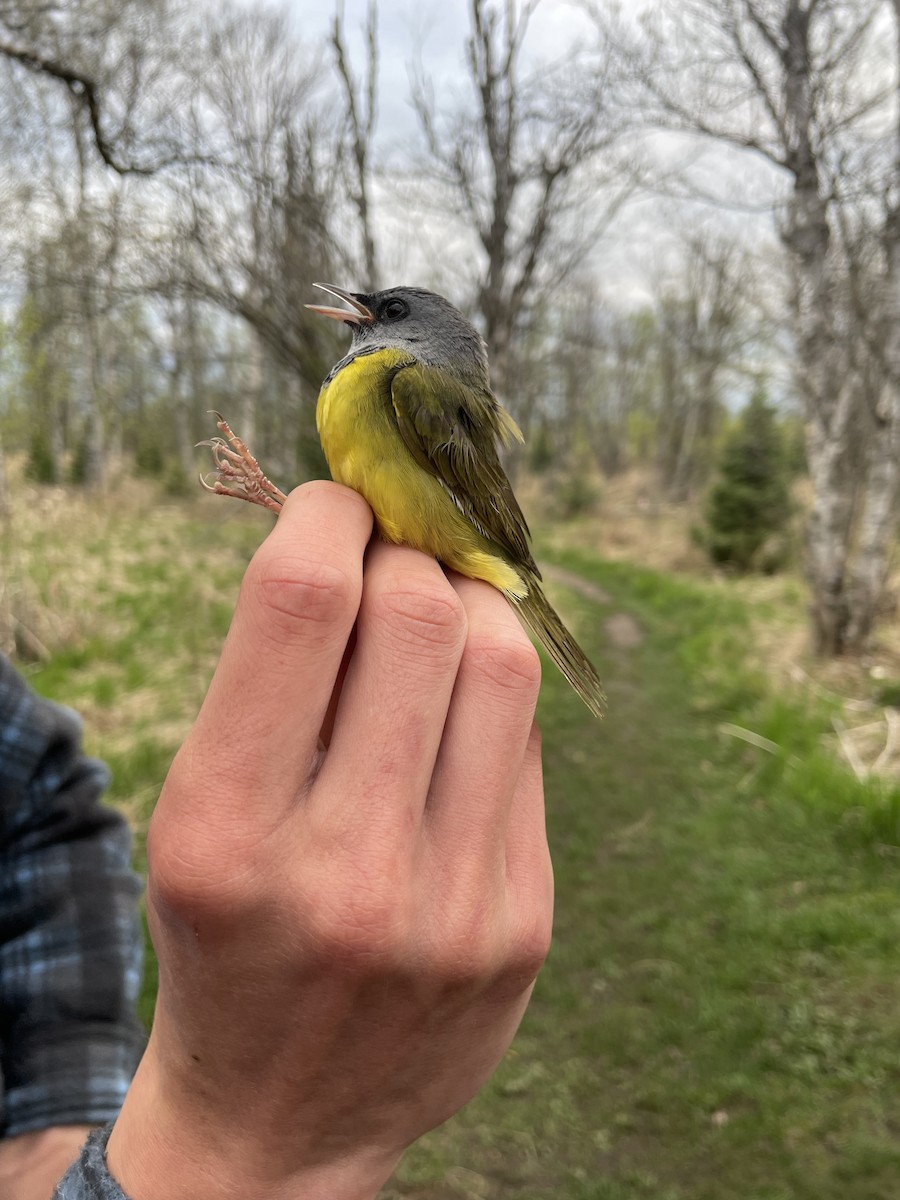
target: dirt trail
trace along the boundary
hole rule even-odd
[[[641,645],[644,639],[644,632],[635,618],[630,613],[620,612],[612,615],[604,621],[604,630],[611,643],[619,649],[629,650]],[[613,603],[612,597],[600,586],[564,568],[553,566],[546,569],[545,573],[552,581],[568,588],[592,602],[608,605]]]

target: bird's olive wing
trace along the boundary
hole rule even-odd
[[[399,370],[393,377],[391,392],[400,436],[418,463],[439,480],[464,516],[517,565],[525,566],[539,575],[528,545],[528,526],[497,455],[497,443],[518,429],[487,389],[456,380],[441,371],[417,363]]]

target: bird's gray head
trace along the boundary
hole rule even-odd
[[[446,367],[478,377],[479,381],[487,383],[487,347],[478,332],[452,304],[440,295],[421,288],[400,286],[368,294],[352,293],[330,285],[314,284],[348,304],[349,309],[307,304],[312,311],[344,322],[352,328],[352,352],[363,352],[386,348],[392,348],[408,352],[419,361],[435,367]]]

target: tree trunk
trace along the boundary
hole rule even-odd
[[[93,309],[92,296],[85,292],[82,326],[85,360],[83,408],[86,413],[84,435],[84,485],[92,489],[102,489],[106,479],[106,446],[101,412],[99,343],[96,318]]]
[[[898,493],[900,489],[900,119],[899,115],[894,140],[893,195],[885,215],[883,234],[886,256],[880,315],[884,380],[876,412],[876,434],[871,444],[866,501],[862,515],[857,554],[852,584],[852,609],[847,638],[849,648],[860,652],[867,647],[878,611],[887,573],[889,544],[896,525]],[[900,62],[900,0],[894,0],[898,57]]]
[[[5,456],[2,442],[0,442],[0,521],[6,520],[10,514],[10,508],[6,477]]]
[[[173,417],[173,428],[178,467],[185,478],[191,478],[194,472],[194,455],[189,422],[189,388],[185,388],[184,346],[176,342],[174,349],[174,361],[169,383],[170,401]],[[178,336],[173,324],[173,332]]]
[[[181,331],[173,327],[173,335],[177,342],[176,357],[176,370],[173,376],[172,387],[175,421],[175,433],[180,467],[186,478],[190,478],[195,472],[195,458],[193,422],[194,414],[208,407],[203,401],[203,373],[200,358],[196,300],[191,296],[187,296],[181,313],[176,309],[174,315],[184,319]]]
[[[853,396],[846,346],[836,327],[830,255],[831,235],[826,200],[820,195],[817,166],[811,145],[803,139],[793,164],[795,181],[783,238],[794,263],[792,300],[798,361],[797,387],[805,403],[808,463],[814,496],[807,537],[807,575],[812,593],[811,616],[814,650],[821,655],[836,655],[844,653],[850,610],[846,588],[853,489],[846,467]],[[806,103],[806,97],[794,98],[797,104]]]
[[[248,445],[257,446],[257,429],[258,415],[264,398],[266,378],[264,357],[265,353],[265,346],[260,336],[254,328],[249,333],[247,369],[245,375],[246,382],[240,416],[240,436]]]
[[[687,409],[679,434],[669,493],[676,502],[683,503],[688,499],[697,473],[697,446],[702,416],[706,415],[708,421],[713,409],[715,368],[707,368],[702,372],[692,393],[688,395]]]
[[[846,586],[848,535],[851,519],[850,492],[846,476],[847,434],[847,418],[840,413],[834,427],[824,431],[818,414],[812,413],[807,422],[807,439],[809,468],[813,489],[813,504],[809,519],[807,537],[807,571],[811,592],[811,619],[814,649],[817,654],[836,655],[844,651],[849,613]],[[845,399],[849,409],[849,393]]]
[[[824,655],[840,655],[846,648],[846,634],[850,613],[847,580],[853,489],[847,468],[853,400],[852,376],[844,361],[846,354],[834,329],[832,288],[828,264],[830,234],[825,207],[815,188],[802,189],[798,186],[792,205],[792,226],[786,240],[795,257],[794,310],[799,366],[798,389],[805,403],[807,453],[814,498],[807,533],[807,575],[811,590],[811,621],[814,652]]]
[[[844,649],[859,653],[867,648],[878,611],[887,572],[887,560],[890,537],[895,525],[896,503],[900,478],[900,410],[895,388],[895,410],[892,420],[887,420],[872,442],[865,499],[858,536],[858,542],[848,596],[849,614]]]

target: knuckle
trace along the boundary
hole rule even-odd
[[[529,698],[536,697],[541,682],[541,663],[537,652],[523,631],[517,631],[504,627],[499,630],[483,631],[470,635],[465,652],[476,668],[486,679],[492,687],[498,690],[519,693]]]
[[[277,874],[259,831],[239,819],[238,806],[228,792],[217,794],[219,823],[211,826],[208,816],[208,783],[195,768],[195,756],[186,743],[173,763],[147,830],[148,896],[163,917],[178,924],[227,926],[239,921],[266,902]]]
[[[247,583],[268,618],[295,629],[299,625],[319,625],[339,622],[357,611],[360,587],[347,571],[330,562],[302,561],[283,555],[258,555],[248,573]]]
[[[463,605],[454,589],[448,583],[444,588],[433,583],[412,585],[408,582],[387,587],[372,599],[374,615],[391,625],[405,640],[426,642],[439,647],[451,648],[460,644],[465,634],[466,620]]]
[[[532,924],[522,924],[511,938],[500,957],[489,984],[492,994],[500,1000],[507,1001],[521,996],[533,985],[545,962],[550,949],[550,925],[542,920],[535,920]]]
[[[521,925],[512,941],[507,964],[507,973],[514,978],[524,980],[526,984],[531,982],[536,978],[544,964],[550,951],[552,932],[552,921],[545,913],[539,913]]]
[[[252,892],[248,875],[241,871],[229,871],[209,839],[180,827],[175,837],[170,830],[152,821],[148,832],[147,849],[148,871],[148,893],[155,909],[166,918],[195,927],[199,922],[204,924],[233,921],[248,909]]]

